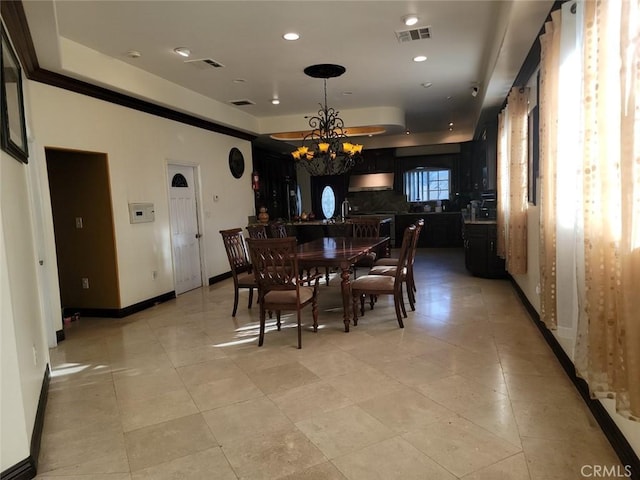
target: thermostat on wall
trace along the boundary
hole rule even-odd
[[[154,203],[129,203],[130,224],[152,222],[155,220],[154,207]]]

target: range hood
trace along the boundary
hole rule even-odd
[[[376,191],[389,190],[393,189],[394,173],[373,173],[371,174],[351,175],[349,187],[349,192]]]

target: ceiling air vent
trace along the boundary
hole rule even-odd
[[[395,32],[397,39],[400,43],[404,43],[412,41],[431,38],[430,27],[421,27],[419,28]]]
[[[201,70],[207,70],[211,68],[223,68],[224,65],[212,59],[208,58],[203,59],[189,60],[185,61],[185,63],[189,64]]]
[[[232,104],[234,105],[239,106],[255,105],[255,102],[251,101],[247,99],[241,99],[239,100],[233,100],[228,102]]]

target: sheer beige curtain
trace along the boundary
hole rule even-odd
[[[507,98],[507,105],[499,116],[498,133],[499,140],[498,151],[498,193],[499,197],[497,221],[498,234],[497,253],[505,258],[507,271],[512,274],[522,274],[527,272],[527,210],[528,204],[527,197],[528,175],[528,125],[527,121],[529,88],[513,87]]]
[[[552,13],[551,21],[545,24],[545,33],[540,37],[541,49],[539,92],[540,132],[540,223],[539,242],[540,282],[541,289],[540,302],[540,317],[549,329],[557,329],[556,264],[556,216],[557,194],[556,188],[558,144],[558,91],[560,62],[561,10],[557,10]]]
[[[580,307],[575,362],[578,373],[588,381],[593,397],[615,395],[617,411],[625,415],[640,418],[640,298],[638,287],[640,283],[640,157],[639,70],[640,54],[638,0],[621,2],[584,1],[584,43],[583,74],[584,120],[583,126],[584,232],[584,282],[579,282]]]

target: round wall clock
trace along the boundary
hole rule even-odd
[[[243,174],[245,166],[244,159],[242,152],[237,148],[233,147],[229,153],[229,167],[230,171],[234,178],[241,178]]]

